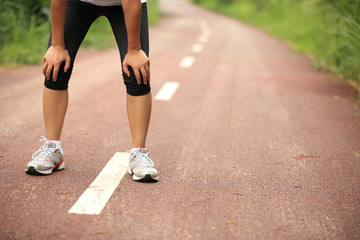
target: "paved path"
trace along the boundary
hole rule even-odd
[[[328,80],[327,74],[317,72],[307,58],[290,50],[285,44],[252,27],[193,6],[182,0],[164,0],[160,3],[164,13],[163,21],[151,30],[152,89],[155,98],[148,147],[161,175],[158,184],[135,183],[126,173],[99,215],[68,214],[70,209],[99,174],[116,152],[125,152],[130,146],[130,137],[125,109],[125,89],[122,82],[117,49],[112,49],[100,52],[80,51],[70,86],[70,103],[62,138],[66,162],[66,169],[46,177],[31,176],[24,173],[26,163],[39,145],[36,141],[44,132],[41,110],[41,97],[42,79],[39,66],[0,71],[0,207],[0,239],[319,239],[360,239],[360,156],[356,154],[360,149],[360,112],[355,108],[356,92],[345,84]],[[166,82],[169,87],[166,97],[157,95]]]

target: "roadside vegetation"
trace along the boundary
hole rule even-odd
[[[360,91],[360,0],[300,0],[296,1],[292,0],[191,0],[195,3],[215,11],[234,17],[261,28],[273,35],[287,42],[294,50],[306,53],[314,62],[315,66],[324,70],[336,73],[339,78],[348,80],[355,87]]]
[[[22,64],[37,64],[41,63],[46,50],[50,28],[50,0],[0,0],[0,65],[10,66]],[[110,25],[105,17],[100,17],[93,24],[82,45],[82,47],[93,49],[103,49],[116,45]],[[158,4],[157,0],[148,0],[148,7],[149,24],[156,24],[159,20]]]

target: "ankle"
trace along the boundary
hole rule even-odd
[[[55,148],[62,148],[61,145],[61,141],[59,140],[53,140],[49,139],[49,143],[51,143],[55,145]]]
[[[134,144],[133,143],[132,148],[146,148],[145,145],[146,144]]]
[[[62,154],[63,154],[63,150],[61,145],[61,141],[59,140],[49,140],[49,144],[51,144],[54,149],[59,149],[61,153]]]

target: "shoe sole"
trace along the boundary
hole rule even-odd
[[[145,176],[143,177],[138,177],[132,173],[131,169],[130,168],[129,166],[128,169],[128,174],[132,175],[133,180],[140,182],[157,182],[159,180],[159,176],[153,178],[151,175],[152,174],[145,174]]]
[[[153,178],[150,174],[146,174],[143,178],[140,178],[134,175],[133,176],[133,180],[140,182],[157,182],[159,178],[160,177],[157,177]]]
[[[36,167],[30,166],[29,169],[26,169],[26,173],[30,175],[49,175],[53,173],[53,171],[60,171],[64,169],[64,160],[61,164],[56,166],[52,169],[51,169],[44,171],[39,171],[34,168]]]

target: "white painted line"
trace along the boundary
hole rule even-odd
[[[129,154],[122,152],[117,152],[109,161],[104,168],[97,177],[85,191],[80,197],[76,203],[72,206],[68,213],[84,214],[93,214],[97,215],[101,213],[102,210],[105,206],[123,177],[127,171],[128,164],[129,160]]]
[[[165,101],[169,101],[172,98],[179,86],[179,83],[177,82],[173,82],[167,81],[169,82],[165,82],[164,84],[157,94],[156,93],[155,100]]]
[[[208,25],[206,21],[202,19],[200,21],[199,19],[199,24],[201,28],[206,28]]]
[[[207,36],[203,35],[201,35],[200,37],[199,35],[198,41],[202,43],[206,43],[208,40]]]
[[[195,60],[195,58],[191,56],[184,56],[179,65],[181,66],[179,67],[186,68],[190,68],[193,64]]]
[[[208,28],[204,28],[203,30],[203,34],[206,36],[210,36],[212,33],[212,31]]]
[[[195,43],[192,47],[192,51],[197,53],[202,51],[204,47],[203,46],[202,44],[198,43],[196,45]]]

